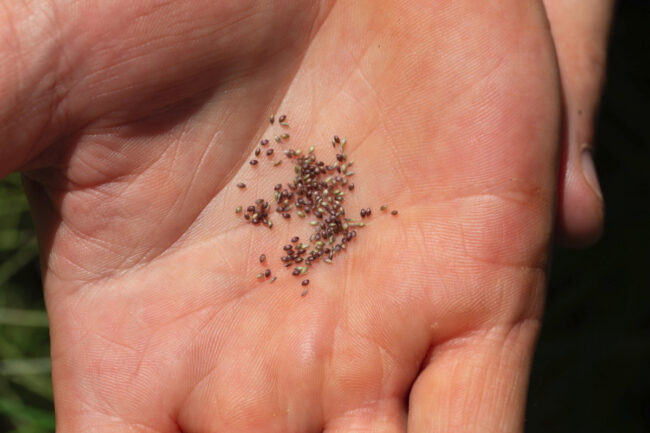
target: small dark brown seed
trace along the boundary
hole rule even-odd
[[[294,243],[298,242],[299,241],[299,237],[297,236],[295,236],[291,238],[291,242]]]
[[[282,248],[286,251],[292,250],[293,248],[293,246],[289,244],[286,245]]]
[[[253,213],[254,211],[255,213],[255,206],[251,206],[253,205],[249,206],[248,205],[247,212]]]
[[[267,156],[269,156],[273,155],[274,151],[274,149],[270,148],[272,149],[268,149],[266,153]]]
[[[266,260],[266,256],[263,254],[261,255],[260,255],[259,259],[260,263],[262,263]]]
[[[339,139],[338,135],[334,135],[334,140],[337,144],[340,143],[340,137]]]
[[[366,216],[370,216],[371,214],[371,208],[367,208],[366,211]]]
[[[301,269],[295,268],[292,273],[292,275],[297,276],[299,275],[301,271],[299,270]]]
[[[398,213],[398,211],[396,210],[394,210],[392,211],[391,212],[392,215],[397,215]]]
[[[266,278],[270,277],[271,273],[270,269],[266,269],[264,273],[264,275]]]
[[[280,122],[284,122],[286,119],[286,114],[285,116],[284,114],[280,116],[278,120]]]
[[[244,188],[247,186],[243,183],[238,183],[237,186],[239,188]]]
[[[257,160],[253,159],[254,160],[250,160],[249,162],[251,165],[255,165],[259,162]]]
[[[360,214],[361,218],[364,218],[366,215],[366,211],[365,209],[361,209]]]
[[[303,280],[301,284],[304,286],[307,286],[309,283],[309,279],[304,279],[306,280]]]
[[[292,216],[290,214],[285,212],[286,213],[282,213],[283,218],[288,219]]]
[[[354,189],[354,183],[350,183],[348,187],[349,191],[353,191]]]
[[[269,142],[269,140],[267,139],[263,139],[260,141],[260,145],[263,146],[267,145]]]
[[[254,151],[255,156],[259,156],[259,155],[261,151],[261,149],[260,148],[256,148],[255,153]]]

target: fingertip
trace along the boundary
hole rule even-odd
[[[550,23],[558,60],[563,90],[565,114],[565,135],[562,140],[564,152],[560,177],[558,184],[559,191],[557,217],[557,240],[565,246],[579,248],[590,246],[598,240],[603,230],[604,204],[596,170],[593,161],[591,146],[583,144],[592,142],[594,130],[594,120],[604,78],[607,53],[607,42],[614,4],[614,0],[561,2],[544,0],[545,6]]]
[[[584,144],[571,149],[565,168],[565,172],[560,181],[560,194],[558,206],[558,213],[557,236],[559,242],[565,246],[573,248],[583,248],[593,245],[602,235],[604,220],[604,202],[593,157],[592,147]]]

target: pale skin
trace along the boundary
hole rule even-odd
[[[559,231],[566,242],[584,245],[596,239],[602,224],[602,201],[581,175],[577,146],[587,142],[592,120],[568,120],[579,139],[562,132],[562,106],[578,107],[593,116],[601,83],[570,79],[575,72],[590,75],[603,71],[580,70],[582,56],[593,54],[566,41],[606,34],[612,4],[588,8],[585,28],[571,23],[572,13],[557,12],[581,4],[516,0],[493,2],[342,1],[196,2],[6,2],[2,11],[0,177],[14,170],[24,171],[41,247],[46,304],[51,326],[53,379],[58,432],[522,432],[529,369],[543,310],[549,250],[557,205]],[[246,225],[233,211],[259,197],[271,198],[273,184],[292,178],[288,161],[275,168],[263,155],[255,168],[247,164],[258,141],[282,130],[268,124],[269,113],[287,113],[291,126],[288,144],[270,143],[279,159],[284,148],[314,145],[320,158],[332,160],[331,135],[347,136],[355,168],[356,191],[346,199],[346,209],[373,208],[373,217],[348,250],[330,266],[322,264],[311,270],[309,295],[280,263],[281,248],[291,236],[309,234],[303,222],[275,217],[273,231]],[[256,281],[261,252],[278,279],[273,285]],[[378,212],[384,202],[399,210],[398,217]],[[605,36],[593,52],[604,53]]]

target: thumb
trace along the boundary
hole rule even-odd
[[[561,241],[570,246],[586,246],[596,241],[601,234],[603,223],[603,200],[593,158],[594,121],[605,73],[607,41],[613,8],[614,0],[580,0],[572,1],[544,0],[550,24],[559,64],[565,109],[564,113],[563,156],[560,175],[558,209],[558,233]]]

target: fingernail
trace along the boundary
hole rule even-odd
[[[602,193],[600,187],[596,170],[593,158],[592,150],[590,146],[585,145],[582,151],[581,160],[581,164],[584,178],[589,185],[597,196],[602,200]]]

